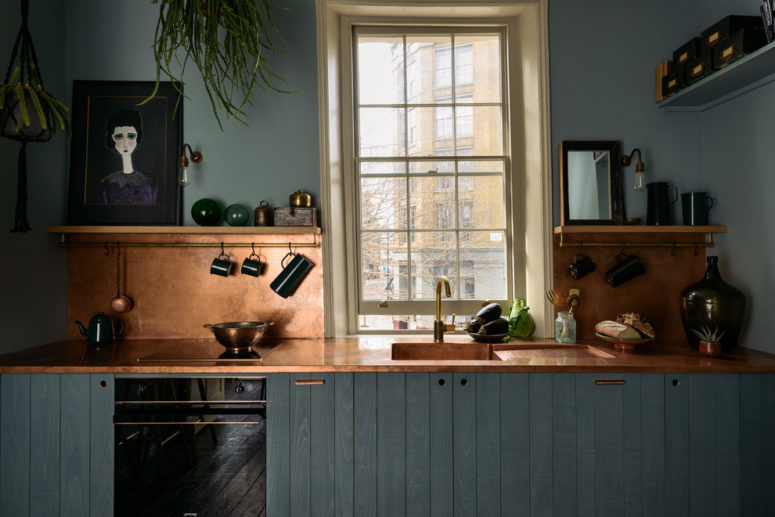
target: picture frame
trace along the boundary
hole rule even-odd
[[[152,99],[139,106],[154,90],[155,81],[91,81],[75,80],[73,86],[72,121],[68,205],[68,225],[179,225],[181,220],[181,189],[177,182],[178,159],[183,143],[183,114],[181,94],[171,82],[160,82],[158,90]]]

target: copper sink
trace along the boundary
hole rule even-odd
[[[391,360],[435,361],[440,360],[492,360],[496,361],[517,359],[590,359],[613,358],[611,354],[591,346],[582,344],[541,344],[519,343],[482,343],[473,341],[436,343],[429,340],[419,340],[415,341],[397,341],[392,343],[391,350]]]
[[[393,342],[391,349],[391,360],[427,360],[431,361],[440,360],[500,360],[493,357],[492,343],[466,342],[449,342],[437,343],[430,341],[421,341],[415,342]]]
[[[538,358],[545,359],[591,359],[610,358],[615,357],[604,351],[589,345],[579,344],[537,344],[535,345],[507,344],[501,345],[494,345],[495,349],[493,353],[495,359],[505,360]]]

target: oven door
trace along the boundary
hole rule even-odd
[[[265,377],[255,376],[236,377],[134,377],[116,378],[116,397],[114,409],[115,441],[115,515],[213,515],[230,514],[241,507],[260,508],[265,507]]]

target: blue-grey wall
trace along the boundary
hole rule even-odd
[[[183,224],[193,224],[189,209],[201,197],[211,197],[225,204],[240,203],[254,209],[261,200],[267,200],[271,206],[287,206],[289,195],[300,188],[311,194],[318,205],[320,182],[318,151],[316,47],[314,4],[308,0],[285,0],[279,3],[289,10],[278,12],[278,27],[286,42],[276,41],[290,56],[270,57],[272,69],[290,84],[286,86],[297,93],[287,94],[258,91],[253,106],[247,106],[245,118],[249,127],[233,119],[222,119],[224,130],[219,129],[200,78],[192,66],[187,71],[185,81],[184,132],[185,141],[204,154],[203,163],[190,167],[193,184],[183,189]],[[107,2],[96,0],[68,0],[66,19],[66,77],[68,86],[75,80],[154,80],[156,72],[151,46],[159,7],[149,1]]]
[[[65,335],[67,323],[66,286],[66,253],[57,246],[55,237],[47,233],[46,226],[63,223],[65,214],[67,175],[67,137],[61,132],[48,142],[28,144],[28,215],[33,231],[25,234],[8,232],[13,226],[17,179],[17,161],[20,143],[0,137],[0,253],[0,321],[3,331],[0,341],[0,353],[6,352],[60,339]],[[65,9],[63,4],[57,0],[39,0],[34,2],[29,24],[46,88],[60,99],[68,99],[65,76],[64,27],[62,21]],[[0,81],[3,80],[13,44],[20,24],[19,2],[6,2],[0,19]]]
[[[775,119],[775,82],[696,115],[699,125],[701,179],[695,190],[706,190],[714,196],[717,205],[710,211],[710,223],[727,224],[727,233],[717,236],[718,247],[712,253],[719,256],[719,267],[725,280],[743,290],[747,297],[749,316],[743,339],[744,346],[775,354],[770,325],[769,303],[775,290],[775,244],[772,224],[775,219],[775,205],[772,196],[775,191],[775,169],[772,158],[773,138],[773,126]],[[706,0],[691,28],[698,31],[730,13],[757,15],[758,3],[741,0]]]
[[[551,0],[549,5],[552,156],[556,175],[557,144],[565,139],[620,139],[625,151],[639,146],[647,167],[647,181],[671,181],[680,191],[707,190],[718,198],[710,222],[727,225],[729,233],[718,237],[723,275],[748,293],[752,313],[744,345],[775,353],[775,345],[766,341],[764,304],[758,305],[775,287],[767,258],[774,245],[768,241],[773,210],[766,200],[775,180],[768,164],[769,123],[774,117],[775,85],[764,88],[702,114],[664,112],[655,107],[653,71],[657,63],[670,58],[672,50],[728,13],[754,14],[757,2],[746,0],[658,0],[650,2]],[[248,128],[233,120],[224,120],[224,131],[219,131],[198,77],[191,71],[186,75],[185,140],[205,154],[205,162],[192,168],[193,184],[183,192],[184,224],[193,224],[188,213],[193,202],[202,197],[213,197],[227,204],[238,202],[253,207],[264,198],[273,206],[285,205],[288,194],[300,188],[312,194],[317,206],[319,190],[314,4],[309,0],[290,0],[282,3],[292,10],[279,16],[280,28],[288,42],[283,46],[292,56],[272,60],[279,75],[289,80],[293,95],[260,92],[247,112]],[[65,222],[68,141],[60,135],[50,143],[30,147],[30,212],[34,233],[23,236],[0,232],[2,283],[0,318],[6,330],[0,352],[64,337],[66,325],[65,258],[44,227]],[[33,14],[33,30],[49,87],[63,98],[70,100],[72,79],[150,80],[156,77],[150,48],[157,7],[149,2],[109,3],[93,0],[39,0],[33,7],[45,10],[46,17]],[[0,139],[0,161],[5,227],[12,226],[17,144]],[[634,169],[625,170],[626,215],[645,218],[645,194],[631,191]],[[18,15],[0,18],[0,57],[7,56],[18,21]],[[555,223],[560,214],[555,191]]]

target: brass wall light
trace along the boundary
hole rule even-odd
[[[203,158],[202,154],[198,151],[192,150],[189,144],[185,143],[183,147],[182,153],[179,161],[181,168],[178,178],[179,185],[184,187],[189,185],[191,182],[190,176],[188,171],[189,159],[192,163],[197,164],[201,162]],[[187,157],[186,150],[188,150],[188,155]]]
[[[631,164],[633,156],[637,153],[638,157],[635,169],[635,180],[633,186],[634,191],[642,191],[646,189],[645,176],[645,166],[641,158],[641,151],[636,147],[630,154],[621,156],[620,161],[620,165],[625,168]]]

